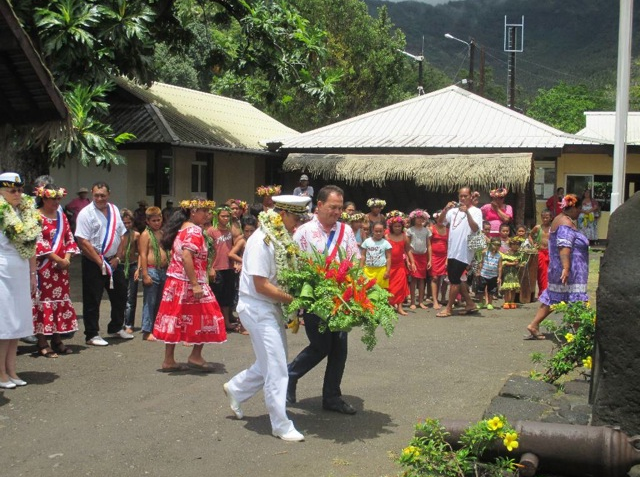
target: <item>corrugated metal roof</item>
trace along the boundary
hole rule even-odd
[[[264,137],[289,136],[299,134],[246,102],[156,82],[149,88],[137,85],[123,78],[119,78],[115,81],[122,88],[140,99],[144,104],[120,104],[112,109],[110,122],[118,132],[131,132],[137,136],[134,142],[147,143],[163,143],[214,146],[265,151]]]
[[[281,149],[285,151],[299,151],[313,149],[400,149],[404,148],[443,149],[465,149],[486,148],[515,150],[519,149],[560,148],[566,145],[592,145],[601,143],[565,133],[541,123],[519,113],[455,86],[446,88],[374,111],[369,113],[293,137],[275,139],[269,142],[282,143]]]
[[[585,112],[586,122],[586,127],[575,134],[582,137],[593,138],[608,143],[613,143],[615,139],[615,112],[605,111],[607,112]],[[633,145],[640,145],[640,112],[629,112],[627,122],[627,143]]]

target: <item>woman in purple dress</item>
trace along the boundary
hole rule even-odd
[[[528,334],[525,339],[546,339],[539,331],[539,325],[551,312],[551,305],[566,302],[588,301],[587,288],[589,265],[588,259],[589,241],[576,227],[576,221],[581,211],[577,196],[570,194],[563,198],[561,203],[562,213],[557,215],[550,226],[549,241],[549,255],[550,259],[548,275],[548,288],[539,296],[540,306],[532,322],[527,326]]]

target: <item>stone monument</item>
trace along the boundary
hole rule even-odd
[[[601,262],[597,298],[596,342],[590,398],[593,405],[592,425],[616,425],[629,435],[640,434],[640,193],[636,193],[611,215],[608,232],[608,244]]]

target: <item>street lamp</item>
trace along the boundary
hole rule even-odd
[[[418,96],[422,95],[424,94],[423,81],[423,68],[424,56],[422,55],[417,56],[399,49],[396,50],[419,63],[418,80],[418,86],[417,88],[418,92]]]
[[[468,89],[473,92],[474,74],[474,66],[475,46],[475,41],[472,39],[468,42],[460,39],[448,33],[444,35],[445,38],[450,39],[466,44],[469,50],[469,57],[470,61],[469,70],[469,74]]]

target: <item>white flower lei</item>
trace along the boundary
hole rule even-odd
[[[298,270],[298,263],[299,249],[289,233],[286,229],[280,215],[271,209],[266,211],[261,212],[258,217],[261,229],[265,234],[269,242],[274,244],[276,268],[276,278],[279,286],[288,293],[288,288],[282,277],[283,270],[288,269]]]
[[[41,232],[41,224],[42,220],[39,212],[35,207],[34,199],[27,195],[23,194],[20,203],[17,207],[17,210],[6,201],[4,197],[0,197],[0,229],[15,247],[22,258],[28,259],[35,255],[37,239]]]

